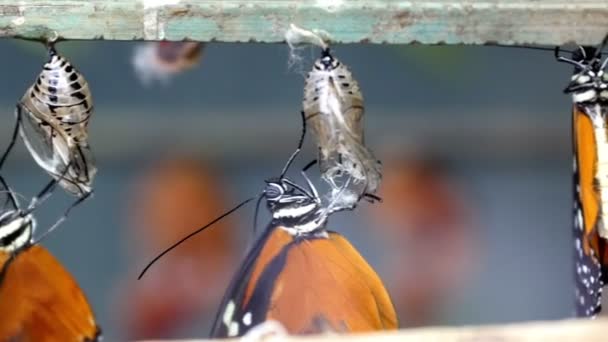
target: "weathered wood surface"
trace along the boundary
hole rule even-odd
[[[534,322],[502,325],[459,327],[435,327],[403,330],[395,332],[347,335],[336,335],[301,337],[277,337],[273,339],[266,339],[262,341],[307,342],[427,342],[527,342],[593,342],[608,341],[608,319],[600,319],[596,320],[571,320],[544,322]],[[207,342],[215,340],[182,340],[179,342]],[[238,339],[224,341],[239,341]],[[143,342],[153,342],[151,341],[139,341]]]
[[[291,22],[308,29],[321,29],[330,33],[336,43],[413,43],[482,44],[492,42],[506,44],[544,44],[551,45],[575,42],[582,44],[597,44],[608,30],[608,1],[604,0],[414,0],[407,1],[385,0],[261,0],[254,1],[214,0],[38,0],[0,0],[0,36],[39,39],[57,34],[65,39],[154,40],[178,40],[189,39],[203,41],[242,42],[282,42],[285,31]]]

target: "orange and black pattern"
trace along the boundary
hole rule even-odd
[[[565,92],[572,95],[573,101],[572,125],[573,129],[574,177],[574,218],[573,231],[576,296],[575,300],[576,314],[579,318],[594,316],[601,311],[602,292],[608,273],[608,257],[605,238],[600,236],[599,229],[603,227],[606,215],[602,210],[603,188],[600,184],[601,178],[607,176],[605,168],[601,167],[598,161],[601,150],[606,149],[605,139],[597,136],[599,127],[605,126],[608,103],[604,90],[607,83],[603,71],[606,65],[602,62],[600,53],[603,42],[599,48],[581,47],[573,53],[572,59],[559,56],[556,49],[557,60],[574,65],[574,74]],[[605,128],[600,133],[607,134]]]

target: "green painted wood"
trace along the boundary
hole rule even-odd
[[[0,0],[0,36],[42,39],[56,34],[66,39],[153,40],[178,40],[187,39],[203,41],[240,42],[281,42],[290,23],[309,29],[321,29],[330,33],[336,43],[413,43],[481,44],[488,43],[517,44],[541,44],[552,45],[573,42],[581,44],[597,44],[608,31],[608,0],[474,0],[461,1],[449,0],[414,0],[406,1],[384,0],[251,0],[247,1],[159,0],[20,0]]]

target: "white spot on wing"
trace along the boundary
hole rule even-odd
[[[229,338],[230,337],[238,335],[238,323],[234,322],[233,319],[236,307],[234,301],[230,301],[226,306],[224,313],[222,317],[222,321],[226,327],[228,334]]]
[[[242,320],[244,325],[249,326],[251,325],[252,321],[252,314],[251,312],[247,312],[243,317],[243,319]]]

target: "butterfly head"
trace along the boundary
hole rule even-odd
[[[558,61],[567,63],[574,66],[574,72],[568,85],[564,90],[565,93],[572,94],[573,102],[579,104],[600,101],[608,101],[608,75],[606,72],[606,66],[608,62],[608,58],[602,60],[601,50],[606,43],[606,38],[599,47],[585,47],[581,46],[573,52],[571,58],[566,58],[558,55],[558,49],[556,49],[556,56]]]
[[[271,179],[266,181],[266,186],[264,191],[264,195],[268,208],[272,214],[273,219],[296,219],[311,215],[320,211],[321,207],[320,199],[306,190],[302,188],[285,177],[280,179]]]

